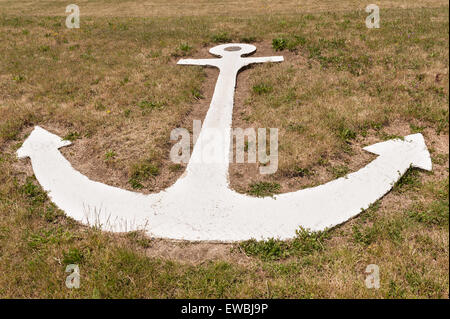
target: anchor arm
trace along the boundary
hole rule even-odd
[[[243,58],[243,66],[245,66],[256,63],[276,62],[282,62],[284,61],[284,57],[282,56],[274,56],[270,57],[263,57],[247,58]]]
[[[189,65],[206,66],[210,66],[220,68],[220,59],[182,59],[177,62],[178,65]]]

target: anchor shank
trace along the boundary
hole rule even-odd
[[[241,56],[253,52],[257,49],[253,46],[245,44],[225,44],[211,49],[209,52],[222,58],[210,59],[182,59],[177,63],[184,65],[196,65],[213,66],[219,68],[220,72],[216,84],[210,107],[203,122],[202,128],[195,145],[187,168],[185,178],[179,181],[206,190],[216,191],[218,189],[229,189],[228,171],[230,160],[230,155],[232,155],[231,144],[231,128],[235,89],[238,71],[249,64],[271,62],[279,62],[283,61],[283,57],[268,57],[246,58]]]
[[[236,62],[232,65],[228,64],[226,69],[221,71],[217,80],[214,92],[210,106],[202,125],[202,128],[195,145],[187,169],[187,174],[186,178],[198,180],[199,185],[205,188],[205,183],[211,183],[210,187],[219,188],[228,188],[228,175],[230,144],[230,138],[232,119],[233,107],[237,73],[241,66]]]

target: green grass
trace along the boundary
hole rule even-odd
[[[277,38],[272,40],[272,46],[275,51],[280,51],[284,50],[287,46],[288,42],[286,39],[282,38]]]
[[[76,132],[70,132],[62,138],[65,140],[72,141],[72,142],[80,138],[80,133]]]
[[[139,108],[142,110],[142,114],[144,115],[147,114],[153,110],[158,109],[162,109],[165,105],[165,103],[163,102],[156,102],[144,100],[138,103]]]
[[[334,178],[338,178],[346,176],[349,172],[349,168],[347,166],[343,165],[337,165],[329,168],[330,172],[333,174]]]
[[[63,262],[65,265],[74,264],[81,264],[83,261],[84,257],[82,252],[76,248],[72,248],[74,249],[69,249],[67,252],[63,253]]]
[[[248,194],[259,197],[273,196],[274,194],[279,193],[281,187],[280,184],[273,182],[254,182],[256,183],[251,183],[249,186]]]
[[[117,155],[117,153],[111,150],[109,150],[105,152],[105,159],[106,161],[110,161],[114,159]]]
[[[160,174],[160,170],[158,166],[154,164],[151,160],[144,160],[132,166],[130,172],[130,178],[129,182],[133,189],[140,189],[145,186],[141,183],[145,183],[148,179],[156,177]]]
[[[227,32],[223,32],[219,33],[212,35],[211,40],[214,43],[224,43],[231,42],[232,40],[232,39]]]
[[[160,11],[143,12],[131,1],[112,5],[105,0],[86,1],[79,30],[67,30],[64,25],[64,9],[58,1],[35,6],[32,1],[0,2],[0,266],[0,297],[8,298],[448,298],[449,274],[448,223],[448,152],[445,147],[448,141],[448,3],[436,0],[408,4],[405,9],[390,1],[380,0],[382,23],[380,30],[368,30],[363,23],[367,15],[357,1],[341,1],[335,12],[336,1],[272,3],[270,15],[263,6],[206,3],[193,14],[193,0],[177,3],[181,11],[173,12],[173,1],[155,1]],[[61,131],[65,138],[74,142],[74,147],[63,151],[68,160],[90,178],[126,189],[164,189],[183,173],[183,167],[165,161],[170,145],[168,137],[172,128],[189,124],[190,114],[201,114],[212,93],[208,85],[214,81],[216,72],[197,67],[179,67],[176,63],[180,57],[208,58],[207,48],[230,41],[256,43],[258,56],[284,55],[284,63],[259,65],[242,72],[238,79],[238,97],[232,122],[257,127],[276,127],[280,129],[279,174],[257,178],[243,174],[239,181],[242,189],[253,196],[272,196],[282,190],[297,190],[308,184],[319,185],[359,169],[360,147],[369,143],[421,131],[432,153],[433,173],[412,169],[395,185],[394,190],[356,218],[323,233],[316,233],[300,229],[294,239],[285,242],[276,239],[207,246],[221,254],[215,259],[205,261],[204,243],[159,243],[162,256],[176,246],[184,255],[166,259],[156,253],[158,242],[138,232],[114,234],[83,226],[68,217],[53,204],[32,176],[29,161],[16,160],[15,151],[34,124]],[[371,291],[364,286],[364,268],[372,262],[380,266],[381,289]],[[65,267],[69,263],[80,264],[81,289],[67,289]]]
[[[269,93],[273,91],[273,87],[271,85],[263,83],[252,86],[254,87],[253,88],[253,92],[260,95],[263,94]]]
[[[410,167],[395,184],[393,190],[399,192],[403,192],[407,190],[416,189],[420,188],[419,187],[421,182],[419,176],[419,171]]]
[[[308,168],[304,168],[296,166],[291,172],[291,175],[294,177],[304,177],[313,175],[315,173]]]
[[[303,257],[322,250],[324,249],[325,241],[329,236],[327,231],[319,232],[312,232],[300,227],[300,229],[296,231],[296,236],[293,240],[285,241],[274,239],[273,238],[263,241],[250,240],[239,243],[239,247],[248,255],[255,256],[264,261],[285,259],[289,257]]]

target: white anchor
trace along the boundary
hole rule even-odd
[[[192,65],[207,65],[219,68],[220,72],[211,103],[185,173],[174,185],[159,193],[146,195],[125,190],[93,181],[75,170],[57,149],[71,143],[41,128],[37,125],[17,153],[20,158],[30,157],[35,176],[52,201],[69,216],[86,224],[95,224],[105,230],[122,232],[145,229],[151,237],[190,240],[203,240],[228,242],[241,240],[274,238],[287,239],[294,237],[299,226],[315,231],[335,226],[357,215],[388,192],[396,181],[412,166],[428,170],[432,168],[431,159],[422,135],[418,134],[406,136],[403,140],[397,139],[371,145],[363,149],[380,156],[365,167],[344,177],[319,186],[266,198],[256,198],[235,192],[229,188],[228,173],[230,139],[212,140],[226,151],[218,152],[215,159],[206,164],[202,162],[202,150],[206,143],[211,143],[205,129],[210,128],[221,130],[228,137],[231,129],[234,92],[237,74],[242,67],[255,63],[283,61],[283,57],[243,58],[257,49],[251,44],[224,44],[210,49],[211,53],[222,58],[193,60],[180,60],[177,64]]]

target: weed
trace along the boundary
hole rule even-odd
[[[408,217],[419,223],[422,223],[428,225],[434,225],[444,227],[449,225],[449,203],[448,199],[446,200],[434,200],[431,204],[427,205],[420,204],[416,205],[409,209],[406,213]]]
[[[28,247],[34,250],[39,250],[43,251],[47,249],[52,245],[56,244],[57,245],[65,243],[69,243],[73,241],[73,236],[70,232],[62,230],[62,228],[51,228],[49,229],[45,229],[30,233],[27,233],[26,238],[27,243]]]
[[[421,183],[418,170],[411,167],[404,173],[404,174],[395,184],[393,188],[393,190],[394,190],[401,193],[409,190],[418,188],[421,184]]]
[[[254,183],[251,183],[249,186],[248,194],[259,197],[273,196],[274,194],[279,193],[279,192],[281,188],[280,184],[273,182],[258,182]]]
[[[114,151],[110,150],[106,151],[105,155],[105,159],[106,161],[110,161],[114,159],[117,155]]]
[[[101,101],[97,101],[95,104],[94,108],[99,111],[104,111],[106,108]]]
[[[69,251],[63,253],[63,262],[65,265],[72,264],[79,264],[83,262],[84,256],[82,252],[78,249],[76,248],[72,248],[68,250]]]
[[[227,32],[222,32],[220,33],[214,34],[211,38],[212,42],[217,43],[222,43],[231,42],[232,40],[230,36],[229,36]]]
[[[79,133],[75,131],[71,132],[68,133],[68,134],[64,136],[63,140],[67,140],[72,142],[80,138],[80,133]]]
[[[130,178],[129,181],[130,184],[133,189],[142,189],[144,187],[138,179],[134,178]]]
[[[131,110],[129,109],[125,109],[123,113],[126,118],[128,118],[131,114]]]
[[[436,154],[432,156],[432,159],[433,163],[440,165],[444,165],[449,159],[449,154]]]
[[[22,75],[21,74],[14,76],[13,79],[15,82],[23,82],[25,79],[26,78]]]
[[[330,237],[328,231],[316,232],[312,232],[302,227],[300,227],[296,232],[295,238],[291,240],[285,241],[271,238],[267,240],[259,241],[253,239],[239,243],[240,247],[246,254],[257,257],[264,261],[277,260],[284,259],[293,256],[306,256],[311,254],[316,251],[322,251],[324,248],[324,241]]]
[[[328,169],[332,174],[334,178],[339,178],[343,177],[347,175],[349,171],[349,169],[347,166],[343,165],[335,165],[337,166],[333,166]]]
[[[189,52],[194,48],[186,43],[182,43],[181,45],[180,43],[179,49],[183,52],[187,54]]]
[[[129,182],[134,189],[139,189],[144,187],[142,183],[152,177],[158,176],[160,172],[160,168],[149,160],[145,160],[133,165],[130,171],[131,179],[130,177]]]
[[[390,279],[389,285],[389,289],[387,295],[387,297],[392,298],[405,298],[405,289],[399,286],[395,281],[391,280]]]
[[[395,134],[388,134],[383,131],[379,131],[377,135],[384,141],[389,140],[397,139],[402,140],[404,140],[404,136],[402,136]]]
[[[253,36],[245,36],[240,38],[240,42],[245,43],[253,43],[258,41],[257,37]]]
[[[272,48],[276,51],[282,51],[286,48],[288,44],[288,40],[287,40],[284,38],[276,38],[272,40]]]
[[[297,166],[296,167],[295,166],[291,172],[291,176],[296,177],[305,177],[310,176],[314,173],[308,168],[304,168]]]
[[[180,164],[173,164],[169,166],[169,170],[172,172],[177,172],[183,170],[184,166]]]
[[[195,88],[194,87],[191,91],[192,96],[196,99],[199,100],[204,98],[203,94],[202,93],[199,89]]]
[[[411,132],[412,134],[419,133],[423,133],[423,132],[425,128],[426,127],[421,126],[418,126],[411,123],[410,126]]]
[[[314,232],[304,228],[300,227],[296,232],[296,236],[293,240],[291,244],[293,249],[296,254],[307,255],[312,253],[315,251],[322,251],[324,248],[324,242],[329,239],[330,235],[328,230]]]
[[[379,234],[378,230],[375,226],[362,228],[359,226],[354,225],[353,228],[353,237],[354,241],[363,245],[367,246],[371,244],[378,238]]]
[[[305,126],[299,123],[290,123],[287,128],[290,132],[291,131],[299,133],[303,133],[305,130],[306,129]]]
[[[186,56],[192,51],[193,47],[186,43],[181,43],[177,48],[173,54],[172,52],[172,56],[174,57],[177,57]]]
[[[384,227],[387,234],[387,237],[391,240],[389,241],[393,242],[397,244],[404,240],[403,239],[402,233],[404,225],[403,226],[404,221],[394,220],[385,223]]]
[[[50,49],[51,48],[47,45],[44,45],[39,47],[39,51],[44,52],[48,52]]]
[[[289,256],[289,243],[271,238],[265,241],[258,241],[254,240],[254,239],[242,242],[238,245],[245,251],[246,254],[259,257],[261,259],[266,261],[269,260],[277,260],[285,258]]]
[[[356,138],[357,135],[356,132],[348,128],[344,127],[340,127],[339,131],[339,135],[341,139],[347,142],[351,140]]]
[[[152,241],[151,239],[141,232],[137,231],[133,231],[126,234],[126,237],[134,243],[136,244],[140,247],[145,249],[151,247]]]
[[[138,107],[142,110],[142,114],[144,115],[154,110],[158,110],[163,108],[165,105],[165,103],[161,102],[156,102],[144,100],[138,103]]]
[[[47,201],[47,195],[39,186],[35,185],[32,178],[27,178],[26,182],[21,188],[21,192],[31,201],[32,205],[37,205],[42,204]]]
[[[254,85],[253,88],[253,92],[259,95],[260,95],[272,92],[273,90],[273,89],[272,85],[264,83],[259,83],[261,84]]]
[[[59,216],[63,216],[63,212],[56,207],[52,202],[49,206],[47,206],[43,214],[44,219],[48,222],[52,222],[56,220]]]

